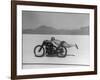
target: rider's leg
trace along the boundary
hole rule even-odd
[[[58,48],[62,46],[64,46],[65,41],[61,41],[61,42],[58,47]]]
[[[75,46],[73,44],[69,44],[66,42],[64,42],[63,45],[64,46],[68,48]]]
[[[75,47],[78,49],[78,48],[77,44],[69,44],[66,42],[65,43],[64,41],[63,46],[65,46],[66,48]]]

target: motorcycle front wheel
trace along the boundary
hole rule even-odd
[[[41,46],[42,45],[37,45],[34,49],[34,55],[37,57],[43,57],[45,55],[45,51],[43,47],[41,48]],[[40,47],[41,49],[40,51]]]
[[[65,47],[61,47],[63,51],[62,52],[58,52],[57,55],[58,57],[62,57],[62,58],[67,56],[67,49]]]

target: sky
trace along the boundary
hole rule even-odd
[[[47,12],[33,11],[22,11],[22,23],[23,29],[34,29],[43,25],[51,27],[58,29],[79,29],[80,27],[84,27],[89,26],[89,14],[83,13],[68,13],[54,12]]]

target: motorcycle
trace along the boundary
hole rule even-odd
[[[67,49],[62,45],[61,45],[57,47],[54,45],[53,44],[53,43],[48,40],[44,40],[46,41],[43,41],[42,45],[38,45],[34,47],[34,53],[36,57],[42,57],[46,55],[47,56],[51,56],[51,57],[55,56],[60,57],[66,57],[67,55]]]

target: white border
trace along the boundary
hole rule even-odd
[[[90,9],[85,9],[69,8],[63,8],[53,7],[49,7],[33,6],[29,6],[17,5],[17,75],[27,75],[34,74],[32,75],[36,74],[40,74],[53,73],[62,73],[67,71],[68,72],[74,72],[89,71],[94,71],[94,10]],[[89,13],[90,15],[90,50],[91,48],[90,53],[91,53],[90,58],[90,65],[89,67],[87,66],[76,67],[66,68],[46,69],[22,69],[22,10],[33,11],[42,11],[57,12],[63,12],[78,13]]]

